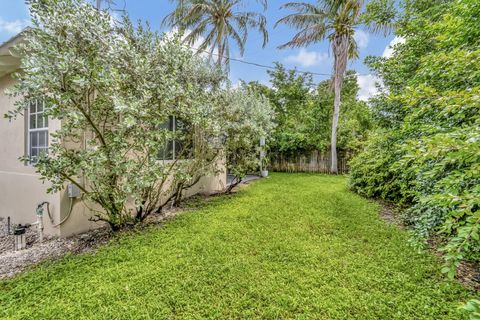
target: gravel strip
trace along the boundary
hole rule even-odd
[[[107,243],[111,236],[111,232],[106,228],[101,228],[67,238],[49,237],[45,237],[42,243],[37,242],[37,233],[35,227],[29,228],[26,233],[27,245],[26,250],[14,251],[14,236],[7,231],[7,223],[5,219],[0,219],[0,279],[11,277],[16,274],[23,271],[29,267],[46,260],[52,260],[60,258],[69,252],[80,253],[90,251],[98,247],[99,245]]]
[[[0,216],[0,256],[7,252],[14,250],[14,242],[13,229],[13,225],[10,226],[10,233],[9,235],[7,219],[1,218]],[[33,244],[37,239],[37,234],[36,227],[32,227],[27,229],[25,234],[26,238],[27,247]]]
[[[45,236],[42,243],[37,242],[37,230],[35,226],[27,229],[26,235],[27,249],[18,251],[14,251],[14,237],[12,232],[8,233],[7,223],[6,219],[0,218],[0,279],[8,278],[23,271],[32,266],[47,260],[54,260],[62,257],[69,252],[80,253],[92,251],[109,242],[113,234],[107,227],[103,228],[99,228],[85,233],[67,238],[49,237]],[[182,210],[178,208],[172,208],[159,215],[151,215],[143,225],[158,224],[177,215]]]

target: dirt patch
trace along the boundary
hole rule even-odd
[[[14,246],[14,236],[9,234],[13,232],[13,226],[8,224],[8,220],[0,217],[0,256],[6,252],[13,250]],[[25,235],[26,241],[27,246],[30,246],[37,241],[37,232],[35,227],[26,229]]]
[[[393,224],[403,229],[405,228],[400,218],[400,210],[398,207],[391,203],[384,201],[376,201],[379,203],[380,207],[380,217],[385,221],[390,224]]]
[[[111,237],[111,232],[106,228],[96,229],[83,234],[73,236],[68,238],[46,237],[42,243],[38,242],[35,228],[31,228],[27,230],[27,249],[18,251],[14,251],[14,236],[4,231],[0,236],[0,279],[11,277],[23,271],[31,266],[47,260],[54,260],[62,257],[69,252],[80,253],[91,251],[98,247],[99,245],[107,243]],[[6,230],[5,223],[0,221],[2,224],[3,230]]]
[[[8,278],[44,261],[58,259],[69,253],[79,254],[94,251],[100,247],[110,242],[116,235],[129,232],[133,230],[138,230],[153,225],[159,225],[183,212],[187,212],[196,208],[203,203],[210,201],[219,196],[225,196],[224,193],[209,195],[196,195],[184,200],[179,207],[170,207],[159,214],[152,214],[143,222],[131,228],[127,228],[115,234],[107,227],[95,229],[85,233],[66,238],[50,237],[45,236],[43,243],[39,243],[36,227],[27,228],[26,237],[27,249],[18,251],[14,251],[14,236],[11,234],[13,226],[8,227],[6,219],[0,218],[0,279]],[[242,187],[253,181],[246,181],[239,186]]]
[[[472,288],[477,291],[480,291],[480,265],[468,262],[463,261],[460,265],[457,270],[457,275],[458,279],[464,286],[468,288]]]

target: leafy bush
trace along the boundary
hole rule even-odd
[[[469,319],[472,320],[479,320],[480,318],[480,300],[474,299],[473,299],[469,301],[463,306],[463,309],[467,311],[469,315]]]
[[[126,17],[124,23],[115,23],[109,15],[80,0],[30,0],[33,28],[25,34],[25,43],[19,48],[23,53],[22,72],[17,75],[19,80],[12,94],[20,97],[16,106],[7,116],[13,118],[22,113],[30,101],[44,101],[46,115],[54,122],[61,123],[60,128],[53,132],[48,154],[42,154],[35,165],[37,170],[51,185],[50,192],[62,191],[66,183],[73,183],[82,190],[82,199],[91,207],[96,208],[93,219],[105,221],[114,229],[145,219],[151,212],[159,212],[168,201],[179,198],[183,190],[195,184],[201,176],[218,170],[215,164],[220,152],[209,143],[212,136],[219,136],[223,119],[216,116],[225,103],[219,84],[225,76],[195,56],[193,52],[181,45],[178,40],[162,37],[140,26],[135,28]],[[159,151],[171,145],[173,141],[181,142],[183,148],[172,161],[159,161]],[[173,117],[179,118],[187,129],[173,132],[164,126]]]
[[[241,85],[240,87],[229,92],[226,106],[224,113],[221,117],[226,119],[224,132],[226,135],[226,141],[225,150],[228,170],[234,177],[234,181],[226,191],[229,192],[244,179],[247,173],[257,170],[260,164],[260,152],[259,148],[260,138],[269,136],[273,128],[273,109],[268,99],[262,95],[255,92],[246,85]]]
[[[255,83],[248,83],[251,88],[267,97],[272,105],[275,112],[275,128],[272,133],[269,146],[272,153],[288,157],[317,150],[323,151],[329,148],[331,136],[331,126],[334,96],[330,80],[325,80],[315,85],[311,75],[300,73],[294,70],[288,70],[278,62],[275,69],[267,71],[270,77],[271,87]],[[371,113],[366,103],[357,99],[359,88],[356,75],[353,71],[348,71],[342,91],[342,110],[340,117],[338,131],[338,148],[343,151],[355,151],[359,148],[361,141],[365,140],[367,131],[371,126]]]
[[[462,259],[477,260],[480,242],[480,51],[480,31],[478,27],[480,12],[480,3],[474,0],[438,1],[433,5],[424,1],[407,1],[404,16],[397,33],[407,41],[399,46],[391,59],[369,58],[370,65],[385,79],[388,91],[372,102],[377,118],[379,127],[369,141],[365,150],[352,163],[351,188],[364,195],[396,201],[409,207],[404,214],[405,222],[412,227],[416,236],[425,239],[436,234],[443,238],[446,266],[442,269],[452,278],[455,274],[455,270]]]

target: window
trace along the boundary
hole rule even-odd
[[[174,133],[175,138],[167,141],[166,145],[160,150],[159,149],[158,158],[160,160],[169,160],[184,159],[189,157],[192,150],[192,143],[191,139],[188,134],[190,132],[191,128],[183,121],[174,116],[170,116],[168,120],[164,123],[159,126],[160,129],[166,129]]]
[[[35,162],[37,157],[43,154],[48,152],[48,118],[44,114],[44,101],[32,101],[28,108],[28,144],[28,156],[31,160],[31,162]]]

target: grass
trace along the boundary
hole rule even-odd
[[[347,191],[344,177],[301,174],[274,174],[271,178],[256,182],[232,197],[219,197],[159,227],[153,227],[140,234],[123,235],[94,254],[68,256],[57,262],[45,263],[11,280],[0,282],[0,317],[8,319],[307,319],[460,319],[466,317],[458,310],[459,302],[468,299],[469,292],[456,283],[441,278],[438,260],[427,253],[419,253],[409,246],[407,233],[380,220],[377,205]]]

